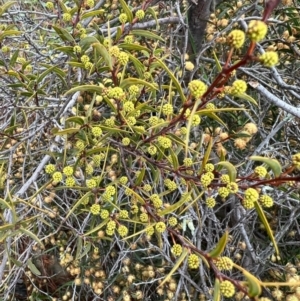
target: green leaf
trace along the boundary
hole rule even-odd
[[[257,297],[261,295],[262,290],[261,286],[261,282],[254,276],[247,271],[243,269],[243,273],[246,278],[247,278],[248,288],[248,293],[250,297]]]
[[[213,54],[217,68],[218,71],[220,72],[222,69],[222,67],[219,60],[218,59],[217,55],[216,54],[214,50],[213,53]]]
[[[139,169],[139,173],[137,178],[135,182],[136,187],[137,186],[141,186],[140,185],[142,182],[144,178],[145,174],[145,168],[141,168],[143,169]]]
[[[70,33],[65,29],[58,26],[52,25],[52,27],[56,32],[62,41],[66,42],[70,42],[75,44],[76,43],[74,39]]]
[[[98,231],[106,225],[110,219],[111,218],[106,218],[108,219],[103,220],[103,222],[97,226],[95,227],[93,227],[93,229],[86,233],[85,232],[85,236],[88,236],[97,231]]]
[[[68,13],[69,11],[68,12],[68,7],[65,5],[63,1],[59,0],[59,5],[60,3],[61,8],[64,13]]]
[[[149,53],[151,52],[148,48],[140,45],[134,44],[122,43],[118,45],[118,47],[125,50],[136,51],[145,51]]]
[[[95,16],[96,15],[101,15],[106,11],[103,9],[98,9],[100,10],[89,11],[91,12],[86,12],[81,15],[81,20],[91,17]]]
[[[240,94],[235,94],[234,96],[250,102],[251,103],[256,106],[258,106],[258,105],[255,99],[248,95],[249,94],[243,93],[238,93]]]
[[[72,94],[78,91],[87,92],[95,92],[99,94],[103,93],[102,92],[102,88],[101,88],[97,85],[84,85],[82,86],[77,86],[71,89],[65,93],[65,95]]]
[[[161,37],[148,30],[139,29],[135,29],[131,31],[130,30],[130,34],[140,37],[145,37],[149,39],[159,40],[160,41],[165,42],[164,38]]]
[[[270,158],[259,156],[252,156],[248,159],[250,159],[254,161],[259,161],[264,163],[269,166],[272,170],[276,178],[280,176],[282,172],[282,168],[278,160]]]
[[[273,234],[273,232],[270,226],[262,208],[259,203],[260,202],[256,202],[258,201],[254,202],[255,208],[261,222],[262,222],[269,237],[272,242],[275,249],[277,255],[279,255],[279,250]]]
[[[99,41],[96,37],[92,36],[90,36],[83,38],[79,43],[80,46],[82,49],[83,54],[86,50],[90,48],[93,43],[99,43]]]
[[[5,5],[0,6],[0,16],[2,16],[9,7],[18,2],[16,1],[9,1],[4,4]]]
[[[30,269],[32,273],[38,276],[42,275],[41,274],[41,273],[38,269],[34,264],[31,259],[28,259],[27,261],[27,265],[29,269]]]
[[[129,60],[133,63],[136,70],[140,78],[143,78],[144,77],[145,67],[138,59],[129,53],[128,52],[129,58]]]
[[[22,34],[23,32],[16,30],[7,30],[3,31],[0,35],[0,41],[2,41],[5,37],[9,36],[18,35]]]
[[[201,167],[200,172],[201,173],[203,172],[204,168],[208,161],[210,157],[213,145],[213,139],[211,139],[210,138],[209,143],[206,150],[203,158]]]
[[[158,30],[160,26],[159,25],[158,19],[157,18],[157,14],[155,10],[151,7],[151,6],[147,8],[146,13],[147,14],[149,13],[156,22],[156,30]]]
[[[188,198],[189,199],[192,192],[193,191],[189,191],[189,192],[183,195],[179,201],[173,204],[165,209],[160,211],[158,214],[159,216],[163,216],[167,214],[175,212],[177,209],[187,202]],[[203,193],[202,191],[201,196]]]
[[[32,232],[27,229],[26,229],[22,227],[20,227],[19,230],[24,234],[30,237],[34,240],[41,246],[43,246],[43,244],[37,236]]]
[[[82,126],[85,122],[84,119],[78,116],[73,116],[68,118],[64,121],[67,123],[71,123],[73,122]]]
[[[107,50],[104,45],[100,44],[100,42],[96,42],[98,43],[93,43],[91,46],[101,55],[108,66],[111,71],[112,69],[112,58],[108,51]]]
[[[89,191],[81,197],[75,204],[72,208],[73,209],[69,210],[64,220],[67,220],[71,214],[75,211],[77,207],[83,203],[92,193],[93,192]]]
[[[186,98],[182,89],[181,85],[178,81],[176,77],[175,77],[173,73],[164,63],[164,62],[157,58],[156,59],[156,60],[159,66],[161,67],[167,72],[175,86],[180,96],[183,103],[186,101]]]
[[[214,291],[213,297],[213,301],[220,301],[221,296],[220,289],[220,280],[217,278],[215,278]]]
[[[69,134],[72,134],[77,132],[81,129],[77,128],[70,128],[62,130],[61,130],[55,133],[55,135],[61,136]]]
[[[152,90],[158,90],[158,88],[154,85],[151,83],[149,83],[141,79],[133,78],[126,78],[120,83],[120,87],[124,89],[131,86],[132,85],[142,85],[148,87]]]
[[[223,252],[225,248],[226,244],[228,240],[228,231],[225,231],[225,232],[218,242],[216,247],[211,251],[210,250],[209,255],[211,258],[215,258],[220,256]]]
[[[173,275],[178,269],[182,263],[188,255],[189,253],[187,249],[185,248],[183,248],[183,251],[179,258],[177,260],[175,264],[171,270],[161,283],[160,282],[159,286],[163,286],[166,282],[170,280],[170,279]]]
[[[235,166],[233,166],[230,162],[226,161],[220,161],[222,162],[218,162],[217,165],[219,165],[225,168],[226,169],[227,169],[229,177],[231,182],[235,182],[236,181],[236,177],[237,173]]]
[[[127,17],[129,22],[131,23],[133,19],[133,17],[132,10],[129,8],[124,0],[119,0],[119,2],[121,5],[123,10]]]

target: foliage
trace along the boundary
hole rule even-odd
[[[299,216],[299,131],[295,117],[300,115],[295,105],[299,97],[299,79],[292,75],[300,71],[297,60],[299,41],[299,13],[288,0],[277,7],[278,1],[268,1],[265,7],[259,6],[261,19],[250,15],[258,7],[250,2],[223,1],[211,16],[207,30],[206,42],[194,61],[194,53],[186,53],[181,46],[189,38],[184,23],[187,3],[156,4],[157,1],[3,1],[0,10],[3,20],[0,26],[0,73],[2,108],[0,135],[0,197],[1,214],[0,235],[2,259],[0,264],[1,298],[7,300],[103,300],[215,300],[227,298],[260,300],[298,298],[300,286],[298,271],[299,248],[295,243],[299,238],[298,228]]]

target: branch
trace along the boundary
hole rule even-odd
[[[254,89],[258,91],[260,94],[264,96],[266,100],[272,103],[281,108],[285,111],[296,117],[300,118],[300,109],[288,104],[280,99],[270,92],[262,85],[255,81],[250,81],[248,84]]]

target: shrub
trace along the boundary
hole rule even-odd
[[[232,9],[223,2],[212,16],[207,29],[207,42],[195,60],[189,62],[189,54],[177,52],[180,41],[173,32],[172,23],[180,25],[182,18],[173,16],[175,12],[172,7],[151,6],[151,1],[87,1],[35,3],[31,1],[20,4],[10,1],[2,5],[0,12],[6,22],[0,26],[1,57],[0,80],[6,87],[2,88],[3,108],[1,131],[1,159],[0,178],[2,221],[0,228],[3,258],[0,265],[1,293],[5,300],[14,300],[22,297],[32,300],[122,300],[186,300],[198,298],[204,300],[247,296],[256,300],[267,300],[271,295],[279,301],[284,292],[287,299],[295,297],[300,284],[297,272],[298,248],[286,246],[297,237],[299,211],[293,207],[299,202],[298,187],[299,151],[297,147],[296,123],[291,114],[299,117],[298,109],[292,106],[299,93],[296,80],[288,74],[294,57],[297,41],[292,37],[300,32],[294,17],[299,13],[291,7],[277,7],[278,1],[268,1],[261,20],[240,18],[239,1]],[[286,47],[268,45],[275,31],[283,36]],[[41,16],[40,23],[25,23],[24,11]],[[284,24],[268,19],[272,12],[285,20]],[[282,103],[280,95],[294,97],[289,105]],[[278,286],[290,286],[291,290],[281,291]],[[272,70],[275,79],[269,79]]]

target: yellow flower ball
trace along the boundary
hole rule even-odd
[[[252,40],[254,42],[258,42],[265,38],[268,29],[266,24],[262,21],[258,20],[251,20],[249,24],[247,33],[251,41]]]
[[[267,51],[269,52],[266,52],[259,57],[260,62],[266,67],[272,67],[278,64],[279,58],[277,52],[271,51]]]
[[[245,33],[243,31],[239,30],[234,30],[230,32],[227,38],[227,43],[231,46],[237,49],[242,47],[245,41]]]
[[[227,298],[228,298],[232,297],[235,293],[235,289],[234,285],[229,281],[227,280],[220,282],[220,291],[223,296]]]

